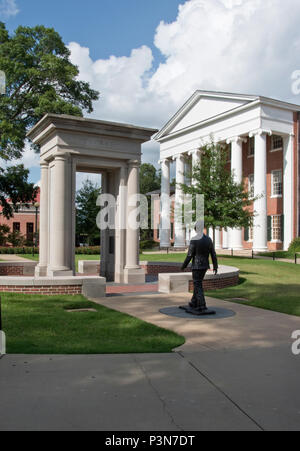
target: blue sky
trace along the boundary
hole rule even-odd
[[[298,0],[207,0],[88,0],[84,2],[77,0],[0,0],[0,17],[12,32],[19,24],[33,26],[37,24],[54,27],[61,35],[71,52],[71,61],[79,67],[80,73],[79,78],[89,82],[93,88],[101,92],[100,100],[94,104],[93,118],[117,121],[158,128],[162,127],[181,106],[197,89],[259,94],[300,104],[300,95],[292,91],[292,74],[300,68],[300,31],[299,26],[300,4]],[[151,141],[143,147],[143,161],[157,165],[159,157],[159,146]],[[30,168],[33,182],[39,180],[38,158],[27,148],[23,160],[26,166]]]
[[[53,0],[49,1],[37,0],[15,0],[20,13],[6,21],[11,32],[20,24],[31,26],[42,24],[48,27],[54,27],[63,37],[64,42],[76,41],[82,45],[90,48],[92,59],[107,58],[111,55],[120,56],[129,55],[132,49],[145,45],[149,46],[155,51],[153,41],[155,30],[161,20],[168,22],[175,21],[178,11],[178,5],[185,0],[85,0]],[[160,52],[156,51],[157,63],[161,58]]]

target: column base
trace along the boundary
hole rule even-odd
[[[47,276],[50,277],[72,277],[75,275],[73,271],[68,268],[53,268],[49,267],[47,271]]]
[[[146,280],[145,271],[145,270],[139,267],[137,268],[125,268],[124,273],[124,283],[127,284],[144,284]]]
[[[45,277],[47,276],[47,269],[48,269],[46,265],[38,265],[37,267],[36,265],[35,272],[35,276],[36,278]]]
[[[256,253],[261,252],[268,252],[269,248],[268,250],[268,247],[263,247],[259,248],[253,248],[253,252],[258,252]]]

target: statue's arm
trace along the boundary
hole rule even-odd
[[[213,242],[211,242],[211,247],[210,252],[213,264],[213,268],[216,274],[218,271],[218,261],[216,253]]]
[[[183,270],[186,269],[189,264],[195,255],[195,246],[193,242],[190,243],[188,254],[183,264],[181,269]]]

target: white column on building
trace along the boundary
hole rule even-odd
[[[227,145],[231,143],[231,168],[234,178],[237,183],[241,183],[243,179],[243,143],[246,140],[240,137],[235,138],[227,141]],[[242,229],[228,229],[229,237],[229,247],[233,249],[238,250],[243,249],[243,238]]]
[[[175,241],[174,248],[182,249],[186,247],[185,234],[185,229],[183,223],[182,210],[184,202],[184,194],[180,185],[185,183],[184,164],[184,157],[182,154],[172,158],[176,161],[176,180],[175,203],[175,212],[174,216],[175,234]]]
[[[139,237],[140,229],[135,229],[131,223],[130,219],[137,209],[137,205],[131,201],[135,195],[139,194],[139,175],[140,163],[134,160],[129,162],[127,185],[127,219],[126,242],[126,264],[124,274],[124,280],[126,284],[145,283],[145,271],[139,266]]]
[[[48,270],[48,276],[66,276],[73,275],[73,272],[70,257],[72,237],[71,229],[72,225],[72,211],[70,185],[71,187],[71,168],[68,154],[55,156],[54,176],[53,185],[51,190],[52,194],[51,205],[52,227],[50,239],[51,255],[50,267]]]
[[[254,174],[254,197],[260,196],[254,203],[254,208],[255,214],[254,218],[253,243],[253,250],[257,252],[261,251],[265,251],[268,249],[267,244],[267,170],[267,132],[260,130],[249,135],[250,137],[255,136]]]
[[[36,268],[35,273],[36,277],[42,277],[47,275],[47,268],[49,260],[48,242],[49,240],[49,225],[48,227],[49,219],[49,208],[48,204],[49,200],[49,164],[46,162],[41,162],[41,176],[40,199],[40,217],[39,240],[39,264]]]
[[[192,165],[193,169],[201,165],[201,155],[202,157],[201,149],[197,149],[193,151],[192,152]],[[192,178],[192,183],[195,184],[196,184],[196,180]]]
[[[224,229],[223,230],[223,235],[222,233],[223,237],[222,244],[223,249],[228,249],[229,247],[228,235],[228,231]]]
[[[161,167],[161,210],[160,233],[160,248],[169,248],[171,245],[171,219],[170,214],[171,214],[170,191],[170,159],[165,159],[160,161]]]
[[[221,232],[219,228],[216,228],[215,233],[215,249],[221,249]]]
[[[292,134],[284,138],[284,142],[283,181],[283,198],[284,220],[284,224],[282,225],[284,228],[284,250],[288,250],[289,246],[293,239],[294,211],[294,192],[293,188],[294,184],[294,142],[295,136]]]

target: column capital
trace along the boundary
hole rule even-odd
[[[66,152],[59,152],[54,155],[54,160],[57,161],[67,161],[70,157],[70,153]]]
[[[253,131],[249,133],[249,137],[251,138],[258,135],[258,136],[262,136],[264,134],[271,136],[273,135],[273,132],[270,130],[263,129],[260,129]]]
[[[46,161],[42,161],[40,164],[41,169],[49,169],[49,162]]]
[[[140,166],[141,165],[139,160],[129,160],[128,162],[128,166],[134,168],[134,167],[139,168]]]
[[[232,137],[226,140],[226,144],[230,144],[235,143],[237,144],[242,143],[247,143],[247,138],[239,136],[235,136],[237,137]]]
[[[189,156],[196,155],[201,155],[202,151],[200,148],[195,148],[197,149],[190,150],[188,153]]]
[[[161,165],[162,164],[170,163],[170,158],[168,157],[169,158],[164,158],[159,160],[158,163],[159,164]]]
[[[182,154],[178,154],[172,157],[173,162],[174,161],[177,160],[184,159],[185,155],[181,153]]]

